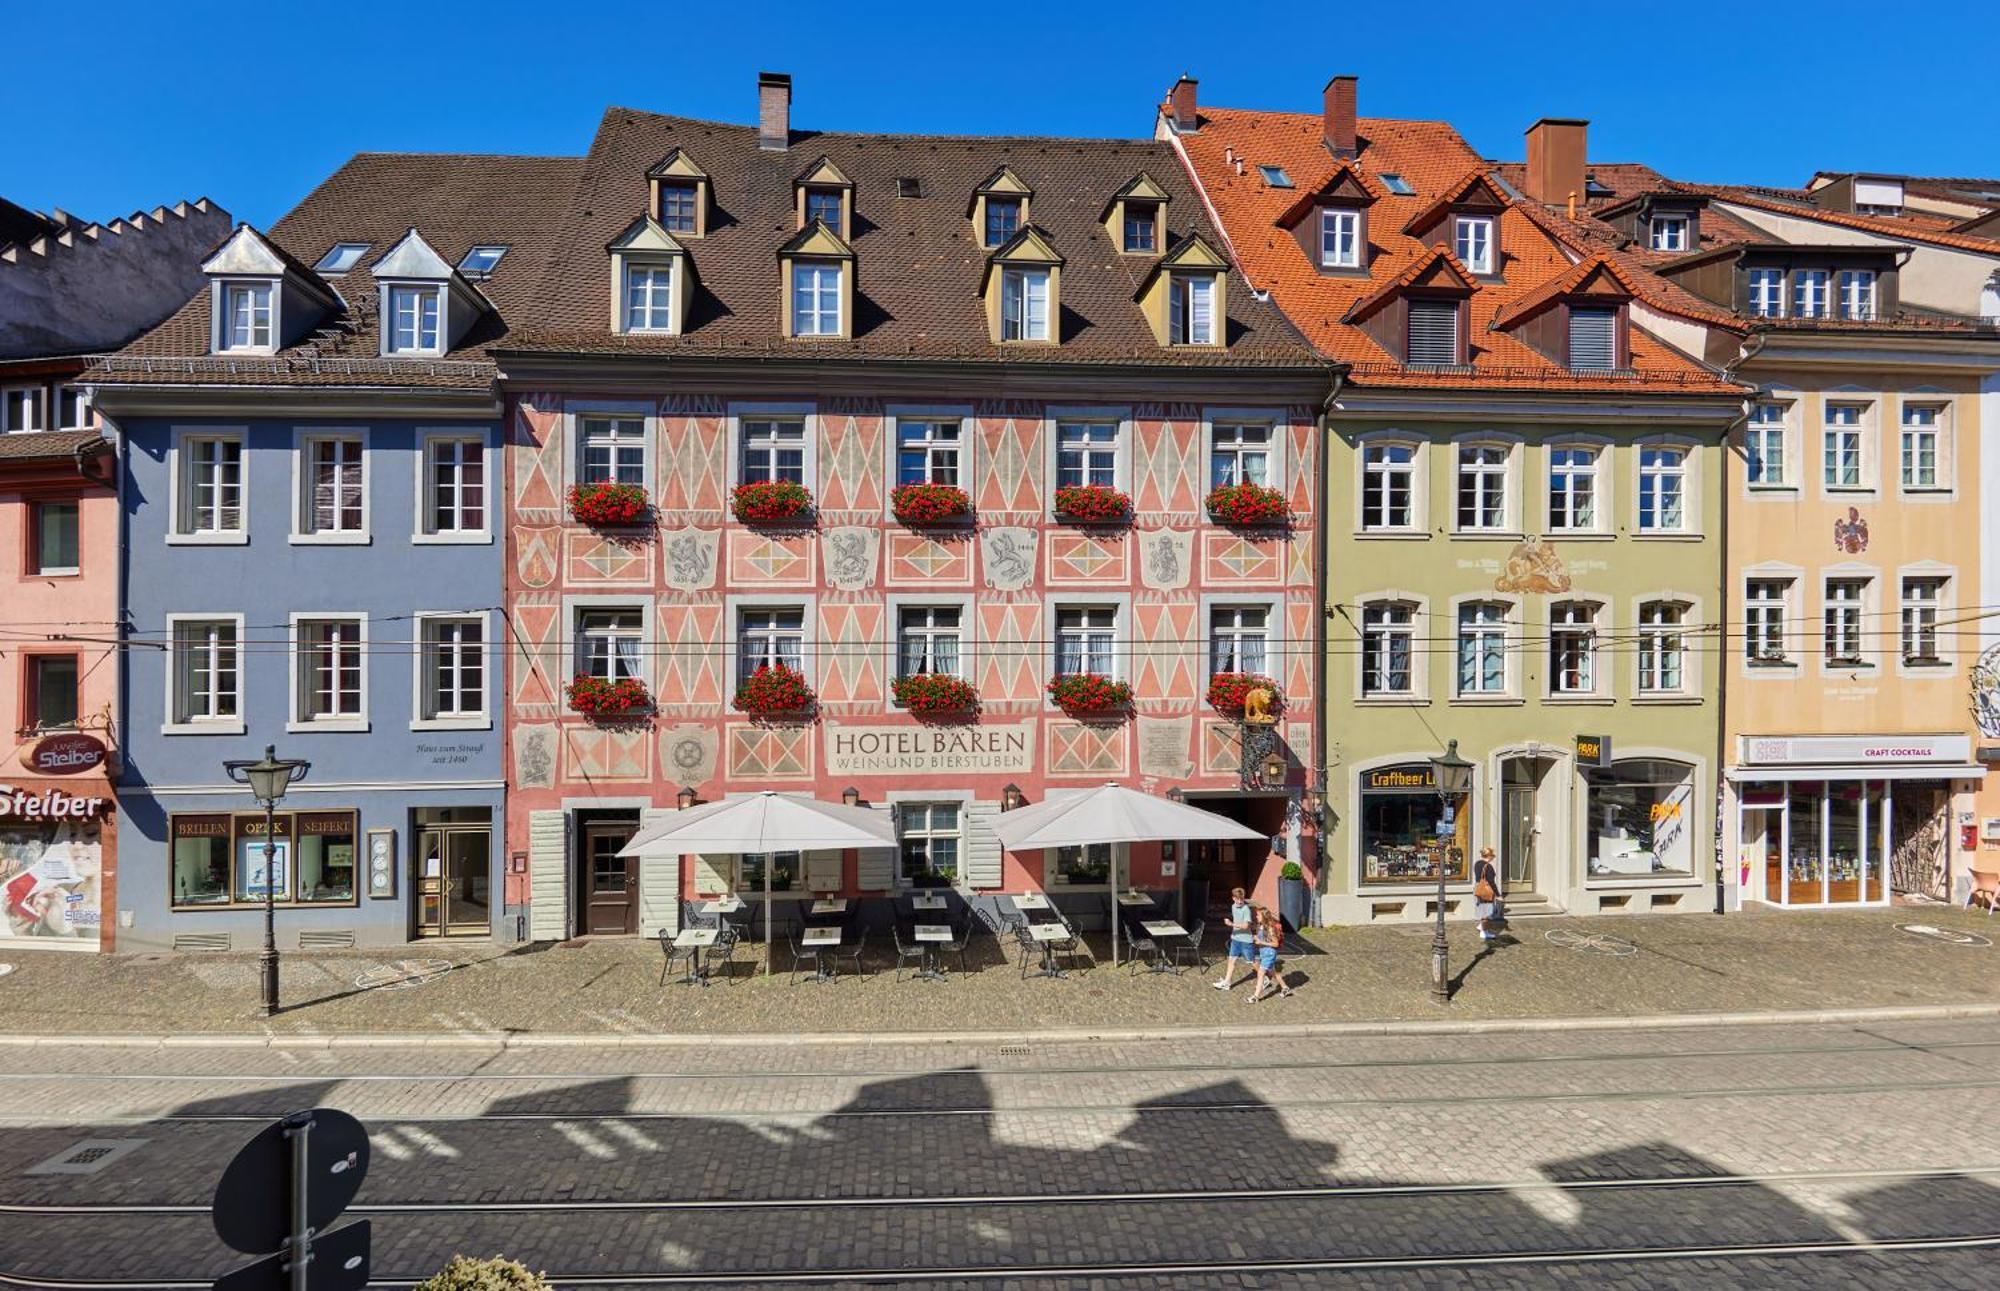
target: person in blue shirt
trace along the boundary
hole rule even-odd
[[[1230,930],[1227,960],[1222,978],[1212,984],[1216,989],[1226,991],[1233,987],[1238,959],[1248,968],[1254,967],[1255,952],[1252,922],[1252,907],[1247,901],[1247,893],[1241,886],[1231,889],[1231,903],[1228,923]]]

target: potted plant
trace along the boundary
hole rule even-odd
[[[751,524],[775,524],[799,521],[810,514],[813,499],[810,493],[801,483],[780,480],[751,482],[737,486],[732,493],[732,509],[738,520]]]
[[[733,708],[756,717],[808,713],[813,707],[815,696],[802,674],[790,667],[765,665],[759,667],[739,684],[733,700]]]
[[[496,1256],[490,1259],[477,1259],[457,1255],[438,1274],[416,1285],[412,1291],[553,1291],[542,1275],[531,1271],[519,1263]]]
[[[1239,714],[1244,710],[1246,697],[1251,690],[1259,688],[1267,689],[1273,697],[1272,710],[1282,705],[1282,694],[1274,680],[1263,674],[1231,672],[1214,674],[1209,685],[1206,698],[1208,704],[1221,712]]]
[[[909,525],[929,525],[957,522],[970,517],[972,509],[970,498],[964,490],[952,485],[928,483],[912,483],[897,486],[891,493],[891,510],[898,520]]]
[[[1071,522],[1091,524],[1121,524],[1130,518],[1131,504],[1129,496],[1116,488],[1100,485],[1063,486],[1056,491],[1055,512],[1059,518]]]
[[[955,675],[940,673],[920,673],[896,678],[891,687],[898,704],[917,716],[966,713],[978,707],[978,691],[972,683]]]
[[[644,489],[637,485],[605,481],[573,484],[566,497],[571,517],[580,523],[599,528],[642,525],[648,519],[650,508]]]
[[[1306,925],[1310,915],[1310,895],[1302,867],[1295,861],[1287,861],[1280,870],[1278,901],[1280,916],[1287,930],[1294,932]]]
[[[1281,491],[1275,488],[1251,482],[1216,487],[1206,497],[1206,506],[1211,518],[1220,523],[1239,526],[1271,525],[1284,524],[1289,518],[1289,508]]]
[[[1088,716],[1114,713],[1129,708],[1132,691],[1127,683],[1091,673],[1057,675],[1049,681],[1047,691],[1057,705],[1073,715]]]
[[[569,709],[598,721],[628,721],[641,717],[651,708],[652,700],[643,681],[635,677],[624,677],[616,680],[580,673],[564,688]]]

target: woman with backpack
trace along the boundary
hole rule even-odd
[[[1256,985],[1248,1002],[1257,1002],[1269,994],[1267,983],[1273,985],[1287,999],[1294,993],[1286,983],[1280,970],[1279,953],[1283,940],[1283,927],[1277,916],[1266,907],[1253,907],[1252,924],[1256,961]]]

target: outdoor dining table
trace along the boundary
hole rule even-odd
[[[924,966],[918,971],[918,976],[926,980],[941,981],[946,980],[946,974],[937,965],[936,944],[952,941],[952,930],[948,925],[936,924],[919,924],[914,926],[913,939],[927,951]]]
[[[834,979],[834,975],[825,968],[822,952],[827,948],[840,945],[843,937],[843,930],[837,927],[809,927],[802,932],[800,943],[803,948],[813,953],[815,970],[806,980],[816,982],[826,982]]]
[[[1128,908],[1145,909],[1152,909],[1155,905],[1153,898],[1146,893],[1135,891],[1129,891],[1118,894],[1116,899],[1118,905]]]
[[[912,908],[918,910],[941,911],[946,909],[948,904],[943,896],[935,894],[918,894],[911,898]]]
[[[1156,973],[1175,972],[1164,941],[1170,938],[1183,938],[1188,936],[1187,930],[1178,923],[1170,920],[1144,921],[1140,926],[1154,941],[1157,949],[1154,962],[1149,970]]]
[[[733,895],[728,895],[712,900],[708,904],[708,910],[719,914],[736,913],[744,909],[744,904],[740,897]]]
[[[1051,912],[1052,907],[1046,895],[1039,893],[1025,893],[1016,895],[1011,898],[1016,910],[1032,917],[1031,912]]]
[[[1041,943],[1043,952],[1043,968],[1028,976],[1066,978],[1067,973],[1056,965],[1053,943],[1066,940],[1073,935],[1067,926],[1059,922],[1046,922],[1028,925],[1028,935],[1035,941]]]
[[[675,948],[691,950],[686,972],[682,980],[684,984],[707,986],[711,984],[701,968],[700,959],[702,950],[713,946],[719,938],[719,930],[715,928],[686,928],[677,933],[673,941]]]
[[[810,913],[815,916],[831,916],[844,915],[847,910],[848,901],[843,898],[832,899],[826,898],[815,899],[810,908]]]

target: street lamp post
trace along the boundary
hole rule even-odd
[[[1453,847],[1443,839],[1455,838],[1455,820],[1458,800],[1469,792],[1473,767],[1470,762],[1458,756],[1456,739],[1451,739],[1445,754],[1430,759],[1435,788],[1442,802],[1438,859],[1438,885],[1431,971],[1431,993],[1434,1002],[1441,1005],[1450,1004],[1449,952],[1445,918],[1448,874],[1447,856]]]
[[[310,768],[310,762],[276,758],[274,746],[268,745],[261,760],[225,760],[224,767],[232,782],[246,785],[265,811],[264,860],[264,937],[259,959],[262,1016],[270,1017],[279,1009],[279,956],[275,940],[275,809],[289,787],[305,777]]]

